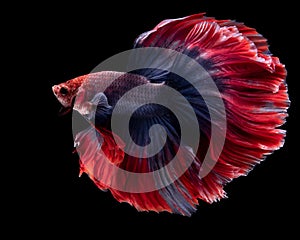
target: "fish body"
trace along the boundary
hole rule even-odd
[[[103,71],[86,75],[72,79],[62,84],[54,85],[52,89],[55,95],[62,105],[67,108],[72,107],[83,115],[90,113],[93,105],[92,102],[95,101],[95,106],[99,105],[99,99],[93,99],[96,94],[100,92],[103,92],[107,99],[107,103],[112,107],[114,107],[118,101],[125,93],[138,86],[145,85],[145,91],[134,92],[126,102],[122,101],[122,105],[119,109],[124,113],[133,108],[133,104],[139,106],[141,101],[144,99],[151,101],[160,94],[160,84],[151,83],[146,77],[136,74],[123,72]],[[74,106],[74,101],[75,97],[77,100]]]
[[[103,190],[109,189],[115,198],[121,202],[127,202],[140,211],[165,211],[188,216],[195,212],[199,199],[211,203],[226,197],[223,186],[237,177],[246,175],[269,154],[283,146],[286,132],[278,127],[285,123],[289,102],[285,67],[269,50],[267,40],[254,29],[237,22],[229,20],[216,20],[201,13],[182,18],[164,20],[153,29],[140,35],[135,41],[133,49],[160,48],[175,51],[195,60],[206,71],[218,90],[209,90],[206,76],[190,71],[196,81],[192,84],[172,72],[175,66],[188,72],[190,68],[176,59],[172,61],[170,56],[163,56],[162,66],[167,66],[164,71],[144,69],[131,72],[119,72],[107,71],[92,73],[69,80],[52,88],[56,97],[65,108],[72,108],[77,111],[90,122],[91,127],[77,134],[75,140],[80,159],[81,173],[85,172],[93,180],[97,187]],[[180,121],[191,126],[196,123],[199,128],[186,128],[189,136],[201,134],[201,141],[195,149],[192,141],[182,141],[184,133]],[[117,125],[128,119],[128,131],[131,141],[125,138],[127,130],[122,128],[118,132],[114,131],[114,119],[118,119]],[[215,152],[221,143],[212,141],[212,133],[217,135],[216,140],[224,135],[225,140],[219,155]],[[148,156],[145,150],[147,145],[155,146],[164,143],[156,153]],[[222,104],[211,105],[204,99],[215,99],[218,95],[222,100]],[[170,88],[179,93],[185,100],[175,97],[169,97]],[[167,170],[159,171],[170,165],[175,155],[178,163]],[[155,54],[143,59],[143,61],[159,61]],[[211,170],[205,175],[198,174],[204,166]],[[218,119],[226,119],[226,129],[219,124]],[[181,115],[178,119],[165,105],[171,108]],[[142,177],[147,173],[153,173],[153,177],[146,180]],[[195,113],[188,113],[188,102]],[[132,172],[143,176],[134,178]],[[224,113],[219,109],[220,105],[224,106]],[[152,126],[162,125],[154,131]],[[204,161],[208,155],[211,163]],[[202,95],[195,90],[202,89]],[[214,121],[212,114],[218,117]],[[187,159],[191,160],[187,166]],[[135,188],[129,188],[135,184]]]

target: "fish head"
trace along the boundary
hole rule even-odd
[[[54,94],[58,100],[63,106],[64,107],[71,107],[72,105],[72,101],[75,95],[74,92],[74,90],[69,87],[69,86],[64,83],[61,84],[52,86],[52,90]]]
[[[85,78],[83,77],[77,77],[79,78],[72,79],[64,83],[59,84],[52,87],[52,90],[54,94],[63,107],[67,108],[71,108],[73,103],[73,99],[74,99],[77,93],[79,88],[82,84]]]

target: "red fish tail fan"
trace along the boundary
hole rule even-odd
[[[137,49],[152,48],[145,57],[138,53],[132,57],[133,65],[148,66],[142,69],[135,70],[135,73],[143,75],[154,83],[161,82],[175,89],[187,99],[196,113],[199,127],[203,137],[195,158],[194,164],[175,182],[159,192],[171,207],[173,198],[177,198],[177,207],[182,202],[179,198],[183,197],[191,208],[186,212],[192,212],[192,208],[199,198],[207,202],[213,202],[226,196],[223,189],[224,185],[233,179],[246,174],[269,154],[283,145],[285,135],[285,131],[277,128],[285,123],[289,102],[285,80],[286,72],[284,65],[280,63],[279,59],[270,54],[266,40],[254,29],[248,27],[243,24],[228,20],[221,21],[205,17],[202,13],[183,18],[166,20],[157,25],[154,29],[139,36],[134,44]],[[218,122],[213,122],[210,115],[213,111],[218,116],[219,106],[215,105],[207,106],[205,99],[211,99],[220,95],[225,107],[225,114],[220,113],[220,119],[226,120],[225,142],[220,156],[216,156],[215,152],[218,147],[218,142],[212,144],[212,148],[207,147],[212,138],[211,130],[214,125],[218,130]],[[161,48],[178,52],[190,57],[198,63],[207,74],[196,74],[193,67],[186,64],[186,60],[180,57],[170,57],[167,51],[155,50]],[[211,159],[213,167],[205,177],[199,179],[199,170],[206,155]],[[213,80],[219,92],[207,90],[197,94],[197,88],[205,89],[209,84],[208,78]],[[181,76],[190,77],[193,81],[188,81],[173,71],[181,68]],[[176,104],[177,108],[184,109],[184,105]],[[181,213],[186,214],[184,210],[185,206],[181,208]],[[216,133],[224,134],[220,128]]]

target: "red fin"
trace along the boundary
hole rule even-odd
[[[93,127],[89,127],[89,128],[83,131],[78,133],[75,140],[76,147],[76,151],[79,155],[80,159],[80,175],[84,172],[88,174],[91,179],[95,182],[100,189],[105,189],[109,186],[108,181],[109,183],[114,173],[113,170],[113,165],[117,165],[120,164],[124,157],[124,152],[120,147],[116,145],[114,140],[108,130],[103,130],[101,133]],[[102,179],[102,183],[98,182],[98,178]]]
[[[268,48],[267,40],[254,29],[237,22],[229,20],[220,20],[204,17],[204,13],[183,18],[162,21],[152,30],[141,35],[136,41],[135,47],[163,47],[182,52],[189,50],[197,50],[198,58],[207,60],[210,64],[207,70],[215,81],[220,90],[226,108],[227,120],[227,131],[225,145],[222,153],[218,160],[214,158],[213,149],[210,155],[216,164],[211,172],[200,181],[197,177],[196,170],[189,169],[179,180],[187,190],[191,197],[190,203],[196,202],[196,197],[208,202],[213,202],[226,196],[222,186],[233,179],[246,174],[258,163],[264,160],[266,156],[283,145],[285,134],[285,130],[276,129],[285,123],[289,101],[285,82],[286,72],[284,65],[280,63],[279,59],[271,55]],[[200,148],[197,154],[200,163],[202,162],[204,149]]]
[[[111,163],[118,165],[124,160],[124,151],[122,150],[124,147],[124,145],[118,145],[123,142],[122,141],[117,135],[106,129],[102,128],[99,130],[103,138],[102,150]],[[115,139],[117,139],[117,140],[119,144],[116,143]]]
[[[103,137],[100,141],[100,146],[99,141],[96,137],[94,129],[91,128],[86,130],[78,135],[76,140],[78,145],[77,150],[80,156],[80,174],[85,173],[91,178],[98,188],[104,190],[109,189],[115,198],[120,202],[126,202],[132,205],[137,209],[141,211],[149,211],[149,210],[158,212],[165,211],[171,212],[171,209],[161,196],[158,191],[155,191],[143,193],[130,193],[117,190],[111,187],[114,181],[117,181],[125,186],[128,179],[121,174],[116,173],[115,168],[112,167],[112,163],[120,165],[128,171],[135,172],[148,172],[148,165],[147,161],[140,161],[140,159],[135,159],[128,156],[124,158],[124,152],[120,150],[118,151],[114,140],[112,140],[112,134],[107,130],[102,129],[101,133]],[[98,147],[102,147],[103,152],[107,154],[107,159],[101,154]]]
[[[121,191],[114,189],[110,189],[111,192],[116,199],[120,202],[126,202],[133,206],[140,211],[153,211],[157,212],[166,211],[171,211],[170,207],[166,203],[160,195],[158,191],[155,191],[143,193],[136,193]],[[136,173],[144,173],[149,172],[148,162],[147,159],[140,159],[126,155],[120,167],[128,171]],[[129,179],[123,179],[124,184]],[[122,181],[121,176],[118,176],[120,180],[117,181]]]
[[[248,38],[251,42],[253,42],[260,53],[268,52],[269,51],[268,46],[267,39],[266,39],[253,28],[248,27],[246,26],[242,23],[237,22],[228,20],[220,20],[222,21],[217,21],[220,26],[235,26],[238,28],[239,32],[243,34],[243,36]]]

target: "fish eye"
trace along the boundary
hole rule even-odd
[[[68,94],[68,89],[64,87],[62,87],[60,88],[60,92],[63,96],[64,95]]]

